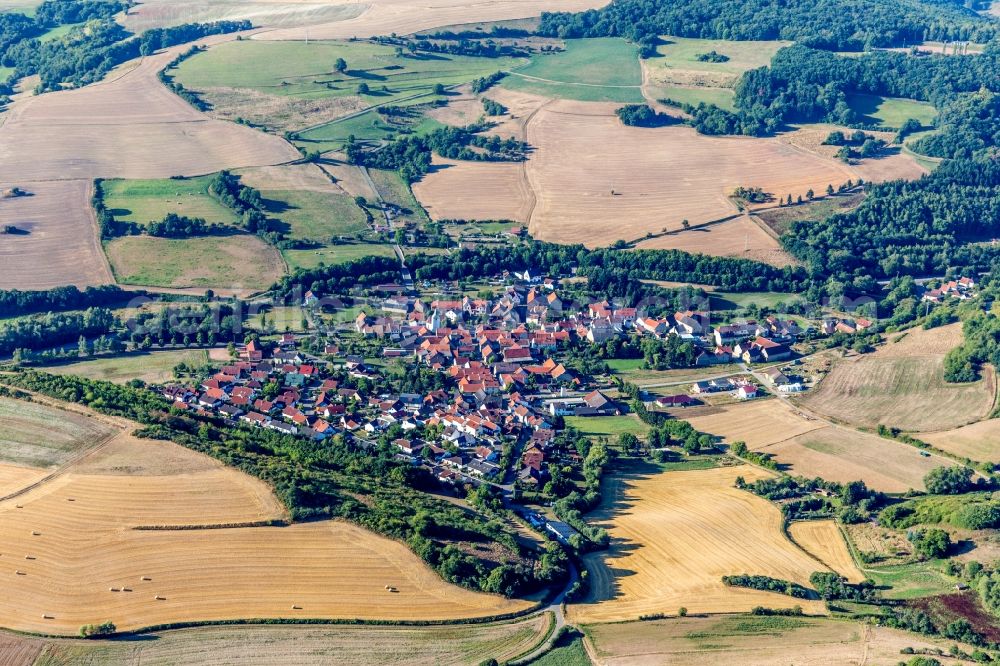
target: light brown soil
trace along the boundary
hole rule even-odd
[[[58,180],[35,182],[18,181],[8,182],[33,195],[0,200],[0,218],[6,224],[12,224],[28,234],[0,234],[0,288],[43,289],[70,284],[81,287],[111,283],[113,278],[97,237],[96,223],[91,206],[92,183],[88,180]]]
[[[446,159],[434,156],[432,173],[413,185],[413,193],[434,220],[451,219],[478,220],[505,219],[525,223],[531,214],[532,197],[523,175],[523,167],[520,163],[498,162],[469,162]]]
[[[689,252],[721,256],[741,257],[780,266],[794,265],[798,262],[781,247],[780,243],[749,218],[744,215],[721,223],[683,230],[641,242],[636,245],[637,249],[677,249]]]

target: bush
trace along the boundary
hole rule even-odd
[[[965,505],[959,508],[952,519],[953,524],[958,527],[971,530],[990,529],[1000,527],[1000,503],[989,502],[976,504]]]
[[[92,638],[106,636],[116,633],[116,625],[110,621],[106,621],[100,624],[89,624],[81,626],[80,631],[80,636],[86,638]]]

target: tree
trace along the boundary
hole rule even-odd
[[[828,196],[832,196],[835,192],[834,188],[832,184],[828,184],[826,191],[826,192]]]
[[[806,196],[809,201],[813,200],[815,195],[813,190],[811,188],[807,191]]]
[[[973,488],[972,478],[973,470],[967,467],[938,467],[925,474],[924,481],[928,494],[959,494],[967,492]]]
[[[368,95],[370,92],[370,86],[365,82],[363,82],[358,85],[357,90],[358,95]]]
[[[913,543],[916,550],[922,557],[930,559],[945,557],[951,545],[950,535],[945,531],[937,528],[929,528],[915,531],[909,535],[909,539]]]
[[[690,223],[688,219],[683,219],[682,222],[682,228],[687,229],[691,228],[690,227]]]
[[[90,355],[90,347],[86,338],[84,335],[80,335],[78,342],[78,356],[82,358],[86,357]]]
[[[433,91],[434,94],[440,96],[444,95],[446,91],[444,85],[440,83],[436,83],[434,86]]]
[[[338,57],[334,64],[334,70],[337,72],[342,74],[346,72],[347,68],[347,64],[344,58]]]

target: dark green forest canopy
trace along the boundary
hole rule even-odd
[[[618,36],[649,44],[659,35],[736,40],[792,40],[815,47],[838,50],[861,50],[866,47],[907,45],[927,39],[987,41],[996,34],[997,23],[980,15],[957,0],[920,1],[914,0],[691,0],[684,2],[665,2],[661,0],[615,0],[605,8],[577,13],[543,13],[539,32],[543,34],[562,37],[595,37]]]

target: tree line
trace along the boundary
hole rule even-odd
[[[653,56],[659,35],[675,35],[680,37],[737,40],[788,40],[823,49],[857,51],[875,47],[903,46],[926,40],[987,42],[997,33],[996,24],[956,0],[898,2],[894,0],[761,0],[757,2],[734,0],[688,0],[674,4],[655,0],[617,0],[602,8],[577,13],[543,12],[537,33],[541,35],[564,38],[595,37],[623,37],[639,43],[645,56]]]

